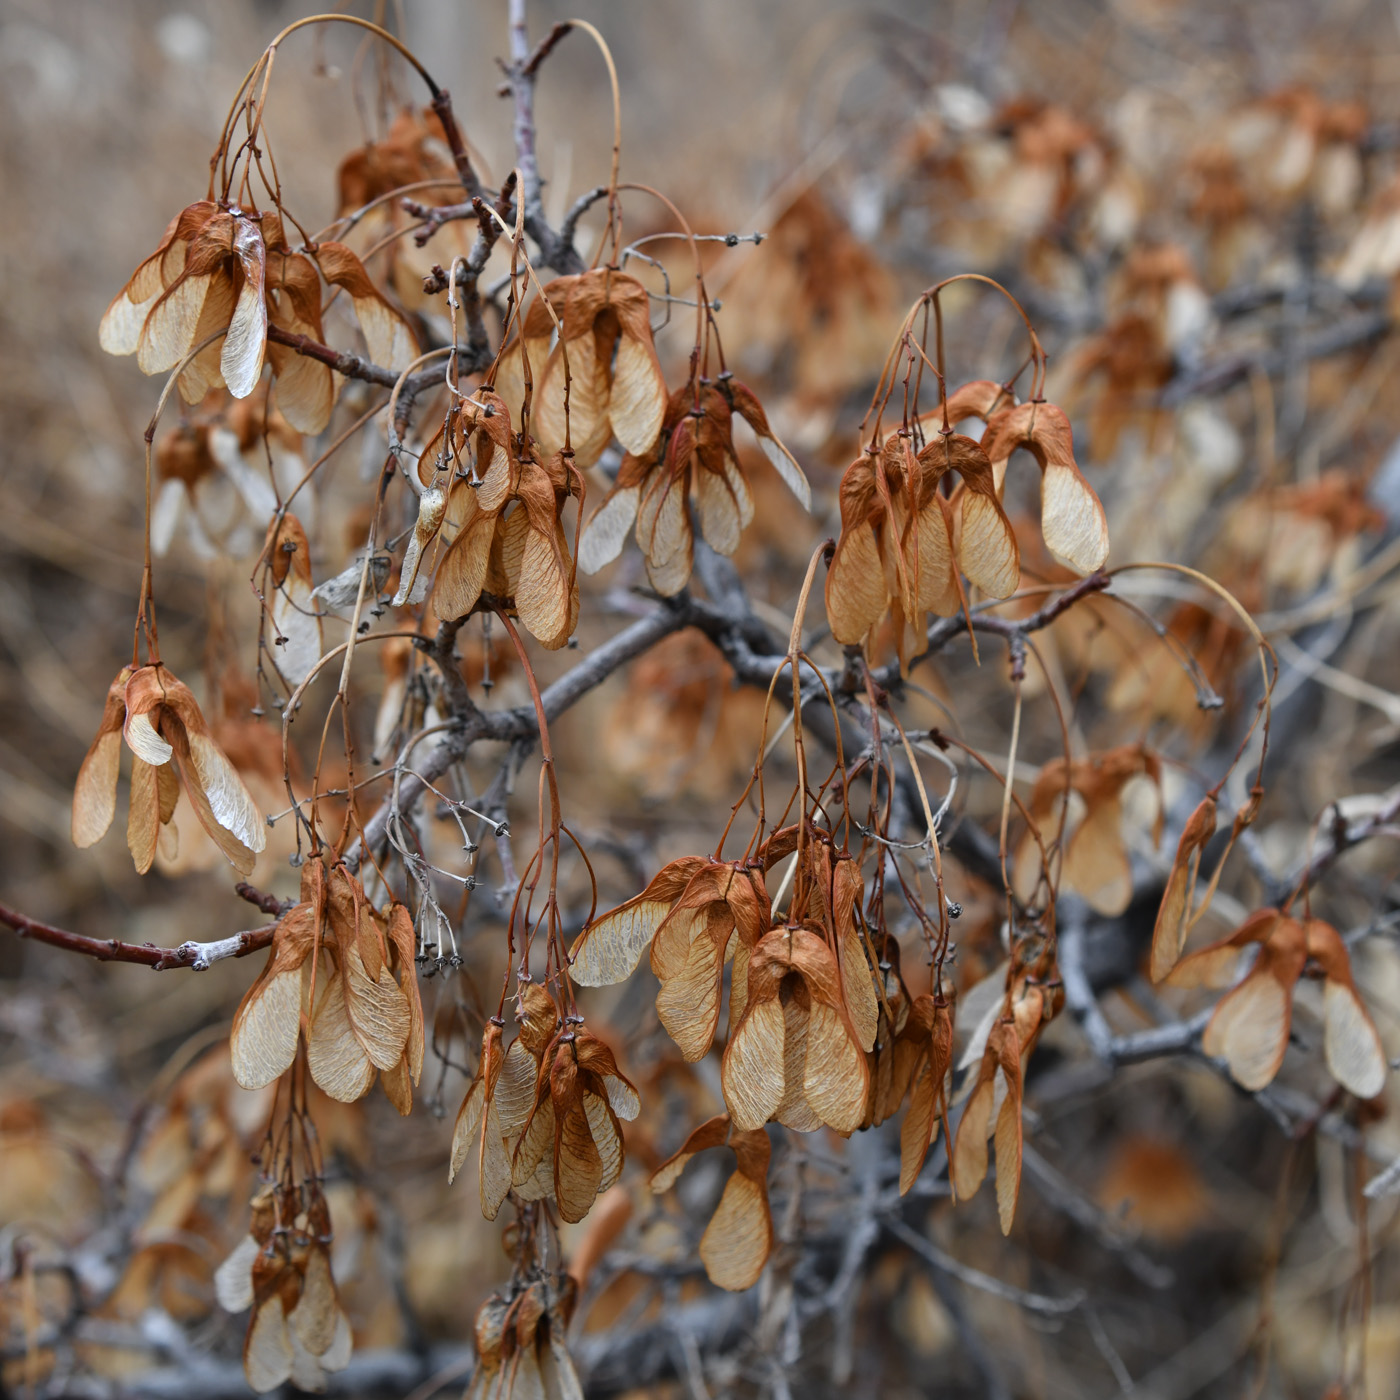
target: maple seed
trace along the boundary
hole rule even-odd
[[[767,1175],[772,1147],[764,1130],[735,1131],[727,1114],[712,1118],[691,1132],[679,1150],[651,1174],[651,1191],[661,1194],[672,1186],[695,1155],[709,1148],[728,1144],[735,1156],[737,1169],[727,1181],[719,1203],[701,1238],[699,1253],[711,1283],[730,1291],[743,1291],[756,1283],[772,1250],[773,1228],[767,1192]]]
[[[1389,1067],[1376,1029],[1357,991],[1346,946],[1333,927],[1318,919],[1296,920],[1271,907],[1256,912],[1224,939],[1200,949],[1178,962],[1167,980],[1173,986],[1229,988],[1216,1007],[1201,1039],[1205,1053],[1225,1059],[1234,1080],[1253,1092],[1266,1087],[1277,1074],[1287,1049],[1295,987],[1310,958],[1323,975],[1324,1053],[1329,1070],[1342,1086],[1362,1098],[1373,1098],[1383,1090]],[[1249,949],[1259,950],[1245,976],[1235,983]]]
[[[330,366],[267,339],[268,324],[320,343],[322,335],[320,275],[348,292],[372,359],[386,369],[401,370],[418,354],[416,341],[406,321],[378,291],[356,254],[340,243],[322,242],[309,257],[288,247],[280,216],[202,201],[186,208],[171,222],[155,252],[141,264],[103,317],[98,338],[104,350],[117,355],[136,353],[142,372],[153,374],[171,371],[203,340],[223,330],[224,335],[196,355],[180,374],[179,389],[186,403],[197,404],[209,389],[225,387],[235,399],[246,399],[258,385],[266,354],[277,380],[279,405],[289,424],[303,432],[318,433],[327,426],[336,390]]]
[[[259,1394],[275,1390],[289,1381],[299,1389],[318,1393],[326,1388],[326,1373],[344,1370],[351,1358],[352,1332],[333,1279],[328,1248],[332,1235],[329,1210],[318,1186],[308,1182],[309,1199],[303,1208],[281,1188],[265,1189],[253,1200],[249,1233],[219,1267],[214,1278],[219,1304],[232,1314],[252,1309],[244,1344],[243,1363],[248,1385]]]
[[[1154,982],[1160,982],[1169,974],[1180,958],[1190,927],[1194,896],[1203,850],[1215,833],[1217,802],[1213,796],[1207,795],[1189,817],[1180,838],[1154,928],[1150,958],[1150,974]]]
[[[1071,426],[1064,412],[1052,404],[1034,401],[997,411],[988,422],[981,446],[991,463],[997,491],[1000,495],[1011,454],[1023,447],[1036,459],[1042,473],[1042,534],[1047,548],[1058,561],[1085,575],[1102,567],[1108,557],[1109,543],[1106,517],[1096,494],[1084,478],[1074,458]]]
[[[309,1031],[306,1055],[313,1080],[332,1098],[351,1103],[369,1091],[378,1073],[387,1095],[401,1114],[408,1115],[424,1059],[424,1024],[415,968],[416,939],[408,909],[395,903],[386,919],[371,906],[359,881],[338,864],[328,871],[319,855],[302,864],[301,900],[279,919],[267,963],[237,1008],[230,1044],[235,1077],[244,1088],[259,1088],[275,1081],[292,1066],[300,1037],[303,1010]]]
[[[203,828],[239,872],[247,876],[266,843],[266,828],[237,770],[215,742],[191,691],[159,662],[122,671],[110,686],[99,731],[84,759],[75,785],[71,832],[76,846],[88,847],[104,836],[114,816],[121,743],[124,739],[133,756],[128,844],[139,873],[149,871],[158,844],[167,837],[182,786]]]

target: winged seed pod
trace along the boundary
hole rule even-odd
[[[227,334],[200,353],[181,375],[179,388],[187,403],[197,403],[208,388],[226,385],[235,398],[249,395],[261,373],[266,334],[265,272],[266,250],[259,222],[235,206],[225,210],[207,199],[190,205],[171,221],[156,251],[140,265],[105,313],[98,334],[103,349],[114,355],[137,353],[139,367],[147,374],[169,372],[203,338],[224,328]]]
[[[323,859],[315,855],[303,864],[300,902],[279,918],[267,964],[243,998],[235,1015],[230,1045],[235,1077],[244,1088],[257,1089],[273,1082],[292,1066],[305,1023],[308,1063],[313,1080],[333,1099],[352,1103],[370,1090],[378,1072],[390,1101],[406,1116],[421,1074],[424,1048],[424,1025],[415,967],[416,939],[408,909],[395,903],[387,919],[371,907],[359,881],[339,864],[326,871]]]
[[[179,388],[186,403],[197,404],[209,389],[226,386],[235,399],[247,398],[259,382],[266,352],[278,381],[278,406],[294,428],[314,434],[327,426],[336,389],[331,368],[282,345],[266,343],[269,322],[290,333],[322,341],[321,290],[317,272],[349,293],[373,361],[399,371],[417,355],[417,345],[409,326],[376,289],[356,254],[340,243],[322,243],[308,257],[289,248],[280,216],[202,201],[186,208],[170,223],[156,251],[140,265],[103,317],[99,334],[102,349],[117,355],[136,353],[142,372],[153,374],[171,371],[203,339],[223,329],[226,334],[198,354],[180,375]]]
[[[683,386],[670,396],[658,437],[642,449],[628,450],[610,493],[585,524],[580,541],[580,567],[591,575],[617,557],[635,521],[635,536],[645,558],[651,584],[664,596],[672,596],[688,583],[693,560],[693,535],[688,504],[693,499],[704,540],[720,554],[732,555],[754,512],[753,495],[733,443],[733,418],[736,413],[749,424],[768,459],[805,508],[810,509],[810,488],[800,466],[772,432],[762,406],[750,390],[726,372],[713,381],[703,379]]]
[[[958,607],[950,524],[936,495],[915,524],[921,470],[907,438],[893,434],[878,453],[869,449],[844,473],[839,492],[842,527],[825,585],[826,608],[834,639],[848,645],[862,644],[887,611],[895,612],[896,633],[903,651],[906,631],[917,626],[916,619],[931,610],[950,616]]]
[[[942,480],[951,472],[961,479],[960,488],[951,503],[957,525],[955,534],[957,563],[969,580],[991,598],[1005,598],[1017,589],[1020,577],[1020,555],[1016,537],[999,499],[990,462],[983,448],[974,440],[961,434],[937,432],[917,455],[922,471],[915,505],[918,519],[929,510]]]
[[[555,1002],[544,989],[530,983],[520,996],[516,1017],[521,1031],[507,1051],[502,1054],[500,1026],[486,1026],[478,1072],[464,1097],[455,1123],[448,1179],[453,1181],[475,1143],[478,1151],[479,1181],[483,1212],[492,1219],[512,1185],[528,1190],[526,1178],[513,1182],[513,1150],[534,1106],[542,1059],[562,1020]],[[540,1194],[549,1195],[548,1185]]]
[[[270,567],[270,581],[274,591],[267,610],[267,650],[279,675],[293,689],[306,679],[321,657],[323,644],[321,619],[315,604],[309,542],[302,524],[295,515],[288,513],[269,526],[264,553]]]
[[[1059,978],[1054,975],[1053,939],[1034,933],[1024,936],[1013,950],[1007,993],[998,1004],[982,1045],[975,1031],[962,1060],[980,1059],[979,1069],[950,1151],[950,1177],[957,1199],[968,1199],[977,1192],[987,1170],[987,1137],[995,1131],[998,1213],[1003,1234],[1009,1233],[1019,1193],[1022,1146],[1021,1101],[1024,1067],[1044,1028],[1063,1006],[1064,992]]]
[[[191,691],[159,662],[121,671],[109,689],[99,730],[81,766],[75,786],[71,830],[75,846],[90,847],[107,832],[114,815],[122,739],[133,754],[127,843],[139,873],[148,872],[159,844],[171,841],[171,823],[182,786],[206,832],[240,873],[247,875],[266,844],[266,828],[239,774],[215,741]]]
[[[445,423],[424,448],[418,460],[418,478],[421,491],[418,518],[400,571],[400,583],[392,605],[402,606],[418,593],[415,585],[429,547],[440,537],[450,550],[472,529],[485,532],[476,544],[466,546],[473,562],[444,560],[438,578],[439,596],[469,612],[480,595],[499,508],[488,510],[479,506],[480,487],[495,468],[491,498],[496,497],[517,453],[509,409],[492,388],[483,388],[471,399],[453,406]],[[469,474],[461,466],[470,453],[476,469]]]
[[[902,1034],[909,1022],[912,1000],[901,974],[898,942],[887,934],[877,949],[884,995],[878,999],[875,1040],[869,1055],[871,1083],[865,1126],[877,1126],[893,1116],[902,1106],[920,1057],[918,1036],[905,1039]]]
[[[635,1087],[618,1072],[611,1050],[582,1029],[576,1034],[562,1033],[544,1057],[549,1069],[547,1083],[541,1083],[531,1122],[527,1123],[520,1148],[523,1173],[531,1170],[528,1158],[541,1133],[530,1133],[546,1104],[553,1123],[553,1185],[561,1219],[572,1224],[584,1218],[596,1198],[619,1180],[624,1159],[624,1146],[619,1118],[634,1119],[641,1108]]]
[[[461,195],[454,162],[441,121],[433,110],[405,108],[398,112],[385,134],[348,153],[337,170],[338,202],[336,212],[339,220],[354,219],[343,235],[364,258],[375,248],[387,269],[386,278],[401,304],[411,312],[436,311],[439,306],[423,292],[422,280],[437,259],[450,267],[453,257],[470,255],[471,241],[464,221],[447,221],[435,230],[432,250],[420,252],[409,239],[400,236],[419,216],[407,213],[401,199],[383,197],[415,185],[413,203],[433,207],[451,204]]]
[[[326,1388],[325,1373],[345,1370],[352,1353],[352,1333],[332,1276],[328,1249],[332,1236],[328,1206],[315,1183],[303,1184],[310,1198],[303,1210],[280,1190],[265,1189],[253,1200],[250,1232],[214,1274],[219,1304],[231,1314],[253,1309],[244,1343],[243,1362],[248,1385],[259,1394],[275,1390],[289,1381],[299,1390],[319,1392]]]
[[[997,1204],[1002,1234],[1009,1234],[1018,1197],[1022,1149],[1022,1062],[1014,1025],[1009,1021],[998,1021],[989,1036],[975,1085],[958,1126],[949,1168],[956,1198],[964,1201],[975,1194],[985,1176],[988,1162],[987,1139],[995,1131]]]
[[[496,385],[518,419],[524,403],[525,363],[529,361],[529,378],[534,387],[530,428],[548,456],[570,447],[581,470],[594,464],[614,436],[628,453],[643,453],[655,442],[667,404],[667,392],[651,334],[649,294],[637,278],[604,266],[584,273],[557,278],[542,289],[547,302],[536,297],[526,314],[523,330],[502,352]],[[549,349],[554,327],[551,306],[561,325],[558,341]]]
[[[694,1156],[709,1148],[728,1145],[735,1155],[736,1169],[727,1181],[717,1207],[702,1236],[698,1252],[711,1283],[730,1291],[744,1291],[756,1283],[772,1250],[774,1234],[766,1182],[772,1147],[764,1129],[745,1132],[734,1130],[728,1114],[722,1114],[707,1121],[691,1132],[677,1153],[655,1170],[650,1179],[651,1190],[659,1195],[672,1187]]]
[[[1361,1099],[1371,1099],[1381,1094],[1390,1066],[1375,1026],[1360,997],[1352,973],[1349,953],[1337,929],[1321,920],[1310,917],[1304,924],[1308,956],[1323,974],[1324,1053],[1330,1073],[1344,1087]]]
[[[597,1197],[617,1182],[625,1156],[619,1118],[634,1119],[641,1108],[635,1087],[619,1072],[612,1051],[589,1032],[567,1028],[551,997],[540,988],[528,987],[522,997],[520,1032],[507,1053],[501,1047],[501,1026],[487,1023],[479,1070],[463,1101],[454,1130],[450,1179],[456,1174],[477,1141],[479,1190],[484,1217],[493,1220],[512,1188],[522,1201],[554,1196],[565,1221],[581,1220]]]
[[[463,1400],[507,1400],[507,1396],[533,1400],[583,1400],[584,1391],[564,1342],[577,1295],[577,1285],[569,1274],[537,1279],[523,1290],[515,1289],[508,1295],[494,1294],[478,1311],[474,1331],[477,1365]]]
[[[1381,1041],[1356,989],[1345,944],[1332,926],[1318,919],[1296,920],[1271,907],[1255,912],[1228,937],[1188,955],[1177,964],[1167,980],[1173,986],[1227,988],[1203,1034],[1202,1045],[1207,1054],[1224,1058],[1235,1081],[1253,1092],[1268,1086],[1280,1069],[1289,1039],[1295,986],[1310,959],[1323,976],[1324,1051],[1328,1068],[1340,1085],[1361,1098],[1373,1098],[1383,1090],[1388,1067]],[[1238,975],[1251,948],[1259,950],[1243,978]]]
[[[1010,456],[1020,447],[1032,453],[1042,473],[1042,535],[1048,550],[1060,563],[1085,575],[1103,567],[1109,552],[1107,521],[1100,501],[1083,476],[1074,458],[1071,426],[1065,414],[1051,403],[1032,401],[994,413],[987,426],[981,445],[991,463],[998,494],[1002,492]]]
[[[423,492],[418,521],[404,561],[395,607],[413,600],[415,581],[432,541],[443,536],[449,544],[436,573],[432,606],[439,619],[452,620],[468,615],[486,592],[505,603],[547,650],[564,646],[577,624],[579,602],[575,567],[563,527],[562,513],[569,498],[583,496],[583,480],[571,460],[558,452],[542,463],[530,455],[519,456],[508,409],[497,393],[484,388],[424,451],[418,465]],[[470,449],[480,478],[475,485],[460,472],[440,480]]]
[[[592,987],[617,984],[630,976],[651,944],[658,930],[684,892],[692,877],[709,863],[702,857],[683,857],[664,866],[639,895],[593,920],[581,933],[570,950],[570,975],[575,984]]]
[[[805,927],[773,929],[754,948],[747,969],[744,1011],[726,1046],[721,1069],[721,1085],[732,1120],[741,1131],[751,1131],[774,1119],[802,1131],[810,1131],[823,1124],[846,1136],[859,1127],[864,1117],[870,1070],[847,1011],[836,958],[820,935]]]
[[[1155,923],[1149,963],[1150,976],[1154,982],[1160,982],[1169,974],[1180,958],[1191,924],[1195,890],[1204,849],[1215,834],[1218,801],[1208,793],[1188,818],[1181,836]]]
[[[952,1064],[954,1019],[952,1003],[943,997],[924,994],[914,1000],[896,1046],[896,1056],[903,1061],[896,1077],[909,1087],[910,1101],[900,1134],[900,1195],[906,1194],[917,1179],[941,1123],[946,1133]]]
[[[1019,548],[994,486],[991,465],[979,444],[962,435],[940,432],[916,455],[908,431],[889,434],[879,452],[869,450],[846,470],[840,489],[842,530],[826,581],[826,604],[835,639],[847,644],[861,644],[888,610],[894,613],[901,657],[922,633],[928,611],[950,616],[962,605],[963,593],[955,572],[959,569],[990,597],[1008,597],[1019,584]],[[962,482],[955,497],[947,499],[938,488],[950,472]]]
[[[869,1053],[875,1044],[880,1007],[862,942],[858,916],[863,896],[863,885],[856,860],[836,848],[829,833],[807,822],[803,856],[804,917],[821,925],[828,946],[834,951],[839,966],[844,1005],[862,1050]],[[731,1030],[745,1009],[750,944],[735,945],[734,990],[731,995]],[[797,825],[775,830],[761,848],[765,872],[797,850]]]
[[[1079,796],[1085,811],[1064,845],[1060,887],[1080,894],[1095,912],[1111,918],[1123,913],[1132,899],[1131,863],[1122,828],[1124,790],[1133,779],[1143,776],[1153,784],[1157,800],[1156,839],[1160,839],[1162,816],[1159,761],[1141,745],[1127,745],[1067,764],[1062,758],[1047,762],[1038,774],[1027,805],[1032,824],[1022,839],[1014,864],[1013,886],[1018,899],[1029,905],[1042,874],[1041,849],[1036,833],[1049,845],[1068,792]]]
[[[708,862],[694,874],[668,916],[660,924],[651,945],[650,967],[661,983],[656,1004],[659,1019],[687,1061],[699,1061],[709,1051],[718,1024],[724,963],[733,955],[740,989],[731,996],[743,1006],[743,986],[750,953],[769,925],[771,912],[767,890],[758,872],[740,862]]]
[[[327,283],[347,291],[371,361],[395,374],[403,371],[420,353],[416,337],[401,313],[379,292],[357,255],[343,243],[319,243],[309,256],[291,251],[283,238],[281,221],[275,213],[262,216],[268,252],[267,310],[270,322],[288,333],[304,335],[317,342],[324,341],[321,288],[317,270]],[[278,342],[268,344],[268,356],[276,381],[277,402],[290,423],[307,433],[317,433],[326,428],[339,386],[328,365]]]

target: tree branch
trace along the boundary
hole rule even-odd
[[[21,937],[107,962],[113,961],[140,964],[158,971],[186,967],[204,971],[213,961],[246,956],[271,945],[275,925],[244,931],[227,938],[207,943],[189,941],[174,949],[163,948],[150,944],[128,944],[115,939],[98,939],[49,925],[0,903],[0,923],[10,928]]]
[[[514,135],[517,165],[520,169],[525,230],[540,249],[543,262],[563,276],[585,271],[584,263],[572,246],[550,227],[545,216],[537,157],[534,106],[534,88],[539,65],[573,26],[567,22],[557,24],[534,52],[530,52],[524,0],[510,0],[511,63],[502,65],[507,80],[503,90],[514,98]]]
[[[1228,356],[1195,368],[1172,379],[1161,392],[1162,407],[1172,407],[1196,395],[1223,392],[1257,370],[1269,375],[1278,375],[1298,361],[1322,358],[1367,344],[1387,334],[1394,324],[1388,312],[1363,314],[1330,326],[1309,336],[1302,336],[1291,346],[1260,353]]]

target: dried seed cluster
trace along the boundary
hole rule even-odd
[[[550,1260],[555,1225],[579,1223],[621,1181],[640,1092],[580,1012],[574,989],[622,983],[648,958],[658,1023],[689,1065],[721,1048],[716,1082],[723,1102],[649,1178],[662,1196],[700,1153],[724,1147],[734,1164],[696,1248],[711,1282],[734,1291],[755,1285],[775,1248],[768,1175],[778,1127],[850,1138],[902,1111],[899,1192],[912,1191],[941,1129],[955,1198],[975,1195],[994,1160],[998,1221],[1009,1233],[1019,1197],[1026,1065],[1063,1004],[1056,898],[1074,892],[1101,916],[1122,915],[1134,894],[1131,785],[1151,791],[1154,846],[1166,819],[1163,761],[1146,743],[1075,753],[1043,763],[1024,803],[1014,792],[1027,632],[989,604],[1022,605],[1022,556],[1087,577],[1060,595],[1066,608],[1109,582],[1105,509],[1077,463],[1069,417],[1045,397],[1046,357],[1028,320],[1029,358],[1012,379],[947,386],[939,283],[918,298],[896,335],[835,499],[840,533],[813,555],[764,713],[764,740],[745,794],[758,819],[742,855],[681,855],[617,909],[587,919],[569,947],[559,893],[561,859],[584,848],[565,824],[545,702],[519,629],[555,652],[578,632],[580,580],[617,560],[632,534],[653,594],[673,600],[691,584],[698,543],[732,556],[758,513],[745,434],[805,510],[813,491],[755,393],[728,369],[695,238],[696,329],[688,360],[662,360],[655,337],[672,301],[627,269],[645,256],[623,242],[617,171],[594,264],[541,236],[525,171],[484,192],[442,91],[429,114],[410,111],[340,166],[338,237],[308,236],[263,168],[262,100],[244,95],[217,151],[209,195],[178,213],[102,318],[101,346],[169,379],[192,412],[150,446],[148,543],[132,662],[114,681],[74,793],[72,839],[90,847],[113,822],[122,743],[132,752],[128,846],[140,873],[173,852],[180,790],[218,850],[245,876],[267,844],[266,823],[245,781],[257,765],[220,747],[191,692],[159,659],[153,567],[182,524],[198,550],[257,555],[259,677],[284,712],[280,758],[301,869],[300,899],[278,912],[266,963],[238,1007],[230,1038],[232,1073],[245,1089],[276,1089],[247,1236],[216,1275],[222,1306],[251,1312],[243,1360],[252,1387],[318,1389],[350,1360],[351,1330],[330,1270],[331,1223],[308,1094],[357,1103],[379,1082],[400,1115],[411,1111],[429,1040],[418,977],[461,965],[440,886],[474,889],[479,840],[509,840],[506,803],[517,761],[484,815],[415,770],[418,741],[442,731],[445,746],[492,721],[464,691],[490,674],[463,672],[453,646],[468,617],[504,628],[541,742],[538,843],[519,875],[507,857],[506,973],[468,1084],[451,1136],[449,1180],[473,1161],[483,1216],[516,1207],[512,1282],[479,1311],[471,1396],[582,1395],[564,1340],[577,1286]],[[1200,895],[1203,861],[1217,833],[1223,778],[1184,823],[1154,931],[1148,967],[1155,982],[1221,990],[1201,1044],[1247,1090],[1265,1088],[1280,1070],[1300,978],[1323,982],[1324,1058],[1336,1082],[1361,1099],[1382,1092],[1388,1064],[1338,931],[1285,902],[1257,911],[1225,939],[1185,953],[1233,845],[1259,812],[1257,783]],[[1004,964],[967,995],[959,1027],[940,828],[917,755],[946,758],[947,738],[906,733],[889,694],[931,639],[931,614],[1008,638],[1016,706],[1000,824]],[[392,609],[396,636],[374,635],[386,683],[372,749],[394,782],[379,827],[361,811],[350,717],[333,790],[324,729],[308,799],[297,798],[290,730],[309,686],[343,653],[334,708],[346,710],[356,645]],[[318,582],[317,469],[303,440],[328,431],[337,411],[385,437],[377,494],[357,525],[349,567]],[[1125,276],[1137,305],[1084,359],[1118,394],[1162,381],[1169,304],[1196,308],[1189,266],[1166,254],[1136,260]],[[1276,497],[1310,546],[1274,568],[1315,585],[1331,542],[1355,536],[1368,508],[1338,481]],[[776,820],[764,789],[769,713],[788,667],[796,785]],[[1018,114],[1038,188],[1090,138],[1047,110]],[[430,793],[461,828],[467,874],[432,865],[413,806]],[[803,651],[805,614],[823,558],[826,621],[847,662],[841,678]],[[1018,536],[1006,503],[1009,469],[1023,450],[1039,468],[1040,523]],[[824,782],[808,774],[804,712],[829,701],[836,761]],[[401,236],[413,230],[420,247],[441,232],[452,254],[425,279]],[[925,822],[921,840],[907,842],[894,794],[912,784]],[[902,967],[900,934],[928,957],[927,989]],[[388,402],[339,402],[350,379],[389,392]],[[479,283],[498,245],[510,261],[495,293]],[[1246,511],[1233,524],[1240,549],[1265,556]],[[1173,618],[1173,636],[1211,625],[1200,607]],[[324,628],[341,616],[348,640],[328,653]],[[1095,424],[1107,442],[1121,426],[1105,408]],[[329,345],[354,317],[354,350]],[[432,680],[414,666],[420,650],[438,662]],[[525,749],[520,726],[488,731]],[[1378,210],[1372,245],[1395,232]],[[249,79],[268,80],[275,43]],[[853,717],[864,747],[844,752]],[[461,812],[485,823],[473,841]]]

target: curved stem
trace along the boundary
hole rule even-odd
[[[236,91],[222,129],[218,150],[221,155],[226,153],[226,146],[240,103],[265,64],[270,68],[273,55],[280,44],[298,29],[317,23],[347,23],[367,30],[393,47],[404,57],[423,79],[435,102],[443,96],[442,90],[410,49],[391,33],[368,20],[348,14],[323,13],[301,18],[284,28],[271,42],[250,69]],[[213,194],[213,171],[211,167],[210,198]],[[250,129],[250,141],[257,128],[254,124]]]

